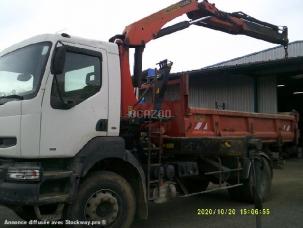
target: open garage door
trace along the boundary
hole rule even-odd
[[[278,112],[283,112],[296,111],[299,113],[300,119],[299,124],[299,128],[301,133],[299,143],[302,147],[303,137],[303,83],[303,73],[301,72],[297,72],[301,74],[286,75],[281,75],[277,77],[277,85],[278,107]]]

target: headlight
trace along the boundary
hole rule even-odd
[[[7,178],[10,180],[21,181],[39,181],[40,179],[40,169],[38,168],[22,168],[10,167],[8,170],[7,174]]]

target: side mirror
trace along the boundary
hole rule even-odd
[[[66,48],[65,46],[61,46],[56,48],[54,56],[52,62],[51,73],[55,75],[62,74],[64,69],[66,54]]]
[[[28,73],[21,73],[23,74],[19,74],[17,78],[18,81],[25,82],[29,81],[32,77],[32,75]]]

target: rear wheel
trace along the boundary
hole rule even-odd
[[[80,190],[74,203],[71,208],[71,217],[74,219],[89,221],[99,221],[102,226],[107,227],[130,227],[134,218],[136,207],[135,197],[132,189],[128,182],[122,177],[112,172],[104,171],[92,173],[81,185]]]
[[[256,190],[257,190],[258,193],[262,202],[266,201],[269,198],[271,190],[272,178],[272,171],[270,167],[269,162],[264,158],[260,158],[262,159],[256,159],[255,162],[255,167],[256,177],[259,181],[259,184]],[[232,188],[228,190],[231,197],[232,198],[236,200],[248,202],[253,203],[254,201],[254,178],[253,173],[251,168],[248,180],[245,180],[242,186],[234,188]]]

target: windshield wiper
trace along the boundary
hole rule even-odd
[[[23,96],[17,95],[7,95],[9,96],[4,96],[0,97],[0,105],[2,105],[6,103],[11,99],[23,100],[24,98]]]

